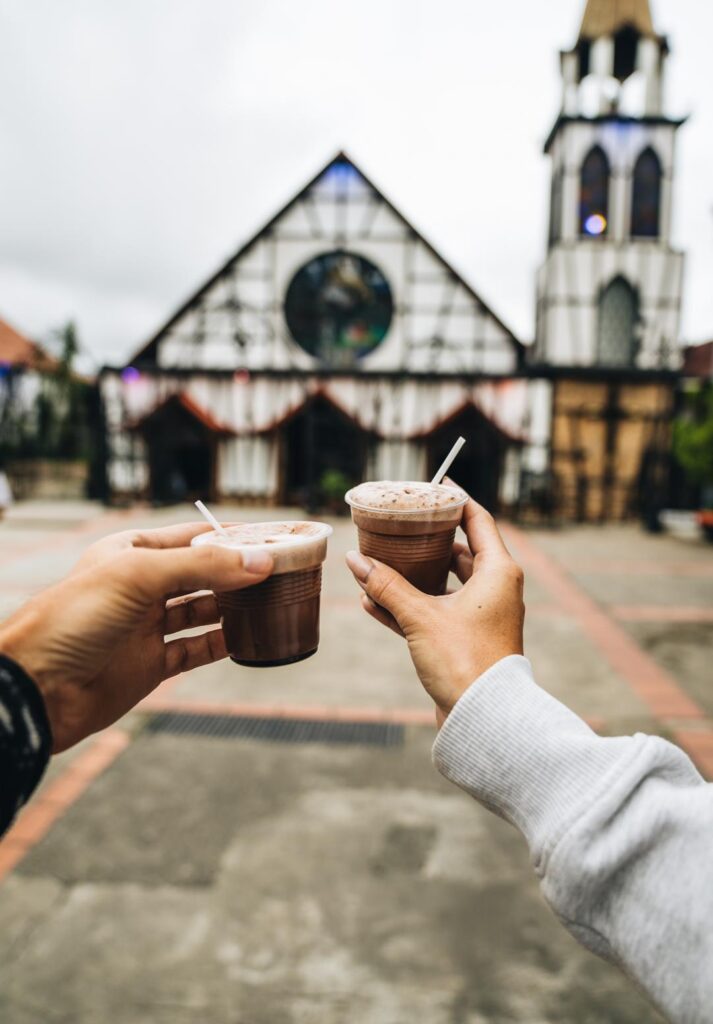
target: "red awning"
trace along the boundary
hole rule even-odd
[[[171,395],[138,420],[131,424],[129,429],[139,430],[156,420],[172,406],[176,406],[195,420],[207,430],[218,435],[231,436],[235,434],[234,429],[217,420],[210,412],[204,409],[185,393]]]

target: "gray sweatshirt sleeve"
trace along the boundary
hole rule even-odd
[[[434,761],[441,773],[523,832],[545,897],[561,921],[584,946],[621,966],[671,1021],[684,1024],[709,1024],[713,1019],[713,785],[706,784],[683,751],[660,738],[638,734],[631,737],[599,738],[582,720],[535,684],[528,660],[512,655],[493,666],[465,692],[447,718],[434,745]]]

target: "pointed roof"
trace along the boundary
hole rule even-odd
[[[275,224],[303,198],[334,165],[349,165],[388,208],[467,291],[479,305],[503,330],[518,353],[524,352],[524,345],[483,300],[472,287],[394,205],[344,151],[340,151],[320,169],[294,197],[290,200],[259,230],[252,236],[193,294],[185,301],[142,348],[132,356],[129,365],[155,361],[158,342],[167,330],[230,269],[257,240],[270,231]]]
[[[590,40],[616,34],[622,27],[629,26],[635,29],[643,36],[657,37],[654,29],[649,0],[587,0],[578,40],[586,39]]]

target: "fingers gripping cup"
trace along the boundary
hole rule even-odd
[[[216,594],[227,650],[234,663],[255,667],[268,667],[284,665],[302,660],[314,654],[318,647],[322,564],[326,557],[327,541],[332,532],[330,525],[307,521],[250,523],[224,528],[224,534],[214,531],[194,537],[192,545],[214,544],[239,551],[258,548],[269,552],[274,562],[274,572],[265,581],[248,588]]]
[[[467,495],[458,488],[422,482],[370,481],[353,488],[344,497],[351,508],[352,518],[358,530],[360,552],[392,567],[423,592],[436,595],[445,593],[456,528],[460,522]]]

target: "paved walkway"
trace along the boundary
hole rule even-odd
[[[96,1024],[196,1024],[208,1021],[229,1024],[399,1024],[418,1015],[429,1024],[565,1023],[642,1024],[659,1019],[614,970],[583,952],[556,923],[539,896],[518,834],[442,781],[430,766],[431,711],[414,677],[401,642],[361,614],[341,556],[354,541],[351,524],[339,520],[326,566],[321,648],[317,657],[289,668],[251,672],[226,662],[168,682],[142,707],[112,729],[54,760],[42,788],[0,847],[0,1016],[4,1024]],[[507,541],[527,571],[527,648],[540,682],[604,732],[655,731],[682,744],[713,778],[713,681],[708,663],[713,633],[713,549],[691,538],[649,537],[630,527],[526,533],[507,526]],[[110,511],[79,504],[18,506],[0,529],[0,615],[68,570],[86,543],[113,530],[182,520],[187,509]],[[299,742],[299,731],[279,742],[254,737],[277,716],[300,722],[313,741]],[[376,727],[357,743],[324,742],[335,719]],[[189,711],[221,726],[223,736],[174,731]],[[253,739],[228,735],[249,713]],[[261,518],[261,510],[239,510],[242,518]]]

